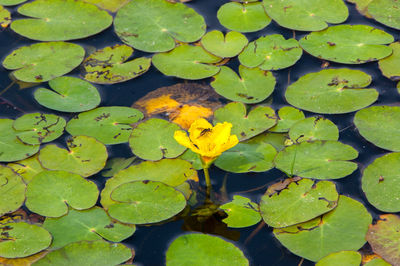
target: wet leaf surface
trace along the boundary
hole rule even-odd
[[[389,27],[394,28],[399,30],[400,28],[400,13],[399,11],[400,7],[400,3],[396,0],[374,0],[368,3],[368,14],[377,21]]]
[[[393,53],[389,56],[383,59],[379,60],[379,67],[383,75],[388,78],[392,80],[396,81],[400,80],[400,42],[395,42],[388,45],[393,49]]]
[[[130,2],[132,0],[82,0],[85,2],[94,4],[99,7],[103,9],[108,10],[112,12],[116,12],[123,6]]]
[[[239,32],[231,31],[227,32],[225,36],[221,31],[214,30],[207,33],[203,36],[201,40],[201,44],[205,50],[219,57],[233,57],[238,55],[245,47],[248,43],[247,37]]]
[[[6,28],[11,22],[11,15],[10,13],[7,9],[0,5],[0,25],[2,28]]]
[[[13,163],[8,163],[7,166],[9,167],[22,178],[25,183],[29,183],[35,175],[45,170],[41,165],[38,159],[38,155],[37,154],[35,155],[20,161],[17,161]]]
[[[4,214],[12,212],[16,210],[24,203],[25,199],[25,192],[26,186],[21,177],[12,171],[12,169],[2,165],[0,165],[0,217]],[[1,235],[0,237],[0,246],[1,244]]]
[[[224,204],[219,207],[229,216],[222,221],[232,228],[237,228],[248,227],[256,224],[261,221],[261,217],[258,209],[259,209],[258,205],[247,198],[239,195],[234,195],[232,201]]]
[[[292,141],[299,143],[305,141],[327,140],[331,140],[336,141],[339,139],[339,131],[336,125],[331,121],[327,119],[320,117],[310,117],[299,121],[292,126],[289,131],[289,136]]]
[[[19,4],[28,1],[26,0],[0,0],[0,4],[6,6],[11,6]]]
[[[297,122],[302,120],[306,117],[302,111],[290,106],[285,106],[281,108],[280,108],[277,113],[278,117],[277,124],[273,127],[269,129],[269,131],[274,132],[288,132],[292,125],[293,125]]]
[[[339,251],[341,252],[332,253],[318,261],[315,266],[333,266],[337,265],[350,266],[359,266],[361,263],[361,254],[355,251]]]

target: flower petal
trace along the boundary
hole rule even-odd
[[[191,149],[196,149],[196,148],[190,140],[185,131],[179,130],[174,132],[174,138],[177,142],[183,146],[184,146]]]
[[[190,140],[194,141],[201,136],[201,135],[204,130],[211,129],[212,131],[212,125],[206,120],[202,118],[203,119],[199,119],[192,123],[189,129]]]

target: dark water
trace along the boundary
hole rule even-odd
[[[325,117],[333,121],[339,128],[341,142],[351,145],[359,151],[359,157],[355,160],[359,165],[359,169],[346,178],[335,180],[340,194],[349,196],[362,202],[374,217],[381,213],[369,204],[362,192],[360,183],[362,170],[377,157],[387,153],[364,140],[359,134],[353,124],[354,113],[342,115],[329,115]],[[142,226],[138,227],[134,235],[122,243],[135,248],[136,256],[134,262],[140,265],[163,265],[165,261],[165,252],[170,242],[185,231],[181,229],[185,221],[180,220],[150,227]],[[279,244],[272,234],[272,229],[265,226],[255,234],[251,235],[259,225],[234,231],[240,232],[240,238],[235,244],[241,248],[250,261],[251,265],[297,265],[302,259],[292,254]],[[147,73],[131,81],[113,85],[96,85],[102,96],[101,106],[129,106],[135,101],[149,92],[159,87],[172,85],[184,81],[178,78],[166,77],[152,66]],[[9,118],[14,119],[25,113],[38,112],[55,113],[69,119],[75,114],[58,113],[40,106],[33,98],[33,93],[36,87],[20,90],[16,83],[0,96],[0,110],[1,118]],[[229,197],[238,194],[249,197],[255,202],[259,202],[266,186],[284,178],[284,174],[278,170],[274,169],[265,173],[253,174],[228,174],[226,186]],[[287,104],[284,97],[285,88],[300,77],[310,72],[316,72],[321,70],[322,61],[304,53],[301,59],[292,68],[273,72],[277,80],[277,85],[273,94],[273,107],[277,109]],[[379,91],[380,95],[375,105],[391,105],[398,104],[400,97],[396,90],[396,83],[384,78],[379,70],[376,62],[359,65],[344,65],[333,63],[329,66],[333,68],[342,68],[347,67],[364,71],[373,77],[373,81],[370,87],[375,88]],[[204,17],[208,26],[208,31],[216,29],[225,31],[216,18],[217,9],[227,0],[194,0],[186,5],[193,8]],[[35,43],[14,33],[9,28],[0,32],[0,61],[13,50],[19,47]],[[91,51],[95,48],[101,48],[121,43],[111,27],[105,31],[92,37],[74,42]],[[366,19],[358,13],[353,5],[348,4],[350,16],[345,24],[363,24],[370,25],[383,30],[393,35],[396,41],[400,38],[397,31],[386,27],[372,20]],[[293,31],[285,29],[272,22],[268,27],[255,33],[246,34],[250,42],[261,36],[278,33],[288,38],[293,37]],[[111,157],[128,157],[132,155],[127,144],[108,147]],[[225,172],[213,167],[210,172],[212,179],[214,190],[219,191],[223,183]],[[11,82],[8,71],[0,66],[0,91],[6,88]],[[102,188],[105,180],[98,174],[93,180]],[[237,70],[238,62],[235,58],[227,64]],[[151,54],[135,51],[134,56],[151,56]],[[303,32],[296,32],[296,40],[308,33]],[[79,76],[79,68],[67,75]],[[197,82],[208,84],[212,80],[206,79]],[[58,142],[63,145],[66,134]],[[305,260],[302,265],[314,265]],[[18,18],[18,15],[14,9],[13,18]],[[263,188],[250,192],[245,192],[259,187]],[[307,116],[315,115],[306,111]],[[47,86],[46,83],[39,86]]]

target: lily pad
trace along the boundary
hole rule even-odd
[[[393,53],[389,56],[383,59],[379,60],[378,64],[381,71],[384,76],[390,79],[395,81],[399,81],[400,79],[400,42],[395,42],[388,45],[393,49]]]
[[[20,117],[14,121],[13,126],[16,131],[17,137],[23,142],[30,145],[45,143],[50,142],[58,138],[63,134],[66,123],[65,119],[56,115],[51,114],[35,113],[29,113],[31,114],[26,114]]]
[[[202,170],[203,168],[203,166],[200,158],[198,154],[189,149],[187,149],[183,154],[178,157],[179,158],[187,161],[191,163],[193,168],[196,170]]]
[[[289,67],[295,64],[299,60],[302,55],[302,51],[297,40],[292,38],[287,40],[281,35],[277,34],[273,34],[262,37],[250,43],[239,56],[240,63],[248,67],[258,67],[264,70],[277,70]]]
[[[204,49],[213,54],[219,57],[224,57],[224,58],[237,56],[243,49],[248,43],[246,36],[238,32],[232,31],[227,32],[225,36],[221,31],[215,30],[207,33],[203,36],[201,40],[201,44],[204,48]]]
[[[274,110],[269,107],[265,106],[258,106],[254,108],[247,114],[246,107],[243,103],[233,102],[228,104],[223,107],[216,110],[214,114],[214,124],[218,123],[229,122],[233,125],[231,132],[232,134],[237,136],[240,141],[246,140],[263,132],[270,128],[276,124],[276,116]]]
[[[241,65],[239,67],[240,78],[230,67],[223,66],[218,74],[214,76],[214,80],[211,85],[217,93],[230,100],[251,104],[261,102],[271,95],[275,88],[276,80],[272,72],[264,71],[258,68],[248,68]]]
[[[337,207],[332,211],[305,223],[299,224],[284,228],[274,229],[273,233],[281,243],[293,253],[312,261],[317,261],[331,253],[346,250],[357,250],[363,246],[366,242],[365,237],[369,225],[372,221],[372,217],[361,203],[351,198],[344,196],[340,196]]]
[[[2,28],[6,28],[11,22],[11,14],[7,9],[0,5],[0,25]]]
[[[33,155],[39,151],[39,145],[28,145],[20,141],[17,137],[17,133],[12,126],[15,120],[7,119],[0,119],[0,162],[9,162],[16,161],[24,159]]]
[[[396,0],[372,0],[368,5],[368,14],[372,16],[375,20],[389,27],[399,30],[400,28],[400,11],[399,13],[400,3]]]
[[[94,137],[103,143],[108,145],[111,144],[117,144],[127,142],[132,131],[132,126],[130,126],[143,118],[143,114],[139,110],[132,108],[120,106],[113,106],[111,107],[102,107],[89,111],[80,114],[76,117],[70,120],[67,125],[66,129],[72,136],[82,135]]]
[[[266,27],[271,21],[271,20],[265,12],[264,7],[261,2],[245,3],[230,2],[221,6],[218,11],[217,16],[218,19],[221,24],[228,29],[240,32],[253,32],[258,31]]]
[[[19,222],[17,223],[8,223],[0,225],[0,256],[7,258],[13,258],[24,257],[29,256],[47,248],[50,245],[52,238],[49,232],[42,228],[36,225],[23,222]]]
[[[356,163],[348,161],[357,158],[358,152],[352,147],[337,141],[317,141],[313,142],[303,142],[289,146],[283,150],[279,152],[275,159],[275,163],[276,167],[291,176],[294,175],[307,178],[322,179],[337,179],[349,175],[357,169],[358,165]]]
[[[284,106],[278,110],[278,117],[277,124],[273,127],[269,129],[269,131],[274,132],[288,132],[291,127],[297,122],[302,120],[306,117],[302,111],[290,106]]]
[[[87,209],[95,205],[99,194],[97,187],[93,182],[86,180],[79,175],[63,171],[43,171],[35,176],[27,186],[25,206],[31,211],[39,214],[43,216],[54,217],[59,217],[68,213],[68,206],[80,210]]]
[[[224,204],[220,206],[220,209],[224,210],[228,217],[222,220],[222,221],[228,225],[228,227],[234,228],[238,228],[247,227],[254,225],[261,221],[261,217],[258,209],[259,209],[258,205],[247,198],[239,195],[234,195],[232,201]]]
[[[17,5],[21,3],[28,1],[26,0],[0,0],[0,5],[9,6]]]
[[[295,180],[291,179],[283,185],[281,182],[271,185],[261,199],[260,206],[261,215],[266,223],[271,227],[278,228],[285,227],[308,221],[332,210],[336,207],[339,196],[334,183],[329,181],[320,181],[320,182],[307,179]]]
[[[356,9],[357,9],[359,13],[367,17],[367,18],[371,18],[371,16],[368,12],[368,5],[374,0],[345,0],[348,2],[352,3],[356,5]]]
[[[346,266],[359,266],[361,263],[362,259],[361,254],[355,251],[348,251],[344,250],[346,251],[341,251],[329,254],[329,255],[323,258],[316,263],[316,266],[339,266],[337,265]]]
[[[360,64],[381,59],[386,57],[392,54],[392,48],[384,45],[394,41],[393,36],[381,30],[365,25],[340,25],[330,27],[322,31],[312,33],[302,38],[299,42],[302,47],[305,51],[318,58],[340,63],[349,64]]]
[[[285,95],[287,101],[294,106],[309,111],[317,113],[333,114],[353,112],[369,105],[377,100],[379,93],[374,89],[370,89],[364,88],[371,83],[371,76],[361,71],[344,68],[342,69],[326,69],[319,72],[306,74],[290,85],[287,89]]]
[[[135,224],[146,224],[159,222],[170,218],[182,211],[186,205],[186,200],[183,194],[172,187],[160,182],[144,180],[146,181],[136,181],[123,184],[114,189],[110,198],[116,202],[108,207],[108,212],[111,217],[124,223]]]
[[[135,227],[125,225],[112,221],[105,211],[99,207],[94,207],[90,209],[79,211],[78,210],[70,209],[66,215],[58,218],[46,218],[43,224],[43,227],[50,232],[53,237],[52,243],[50,247],[52,249],[57,249],[71,243],[85,240],[89,241],[105,239],[114,242],[119,242],[131,236],[135,231]]]
[[[7,166],[9,167],[22,178],[25,183],[29,183],[33,178],[35,175],[45,170],[41,165],[38,159],[38,155],[37,154],[35,155],[30,157],[23,160],[12,163],[8,163]]]
[[[339,138],[339,131],[336,125],[331,121],[322,117],[310,117],[300,121],[296,123],[290,128],[289,132],[289,136],[293,141],[298,143],[304,141],[327,140],[332,140],[337,141]]]
[[[375,258],[369,261],[362,266],[393,266],[381,258],[377,257],[379,258]]]
[[[131,1],[132,0],[82,0],[85,2],[94,4],[99,7],[103,9],[108,10],[112,12],[116,12],[123,6]]]
[[[290,29],[304,31],[319,31],[328,27],[328,23],[333,24],[338,24],[344,22],[347,18],[349,14],[347,7],[342,0],[268,0],[264,0],[264,4],[267,14],[281,26]]]
[[[250,140],[256,142],[261,142],[271,144],[278,152],[284,149],[286,146],[285,142],[286,142],[288,138],[286,134],[282,133],[267,132],[263,132],[265,133],[260,134],[255,137],[254,137]]]
[[[119,243],[109,243],[102,240],[98,240],[96,241],[83,241],[72,243],[60,249],[51,252],[41,259],[33,264],[31,266],[41,266],[64,265],[93,265],[102,266],[119,265],[132,257],[132,250],[125,246]]]
[[[102,174],[102,176],[107,177],[111,177],[115,175],[115,174],[131,165],[137,158],[138,157],[134,156],[129,158],[115,157],[107,161],[106,165],[103,169]]]
[[[88,82],[78,78],[62,76],[49,81],[49,85],[52,90],[44,88],[38,88],[34,93],[35,100],[40,104],[50,109],[63,112],[80,112],[92,109],[99,105],[101,100],[98,90]]]
[[[19,48],[15,50],[4,59],[3,65],[6,69],[15,70],[12,74],[18,80],[26,82],[42,82],[50,80],[63,75],[71,71],[81,63],[84,57],[85,51],[81,46],[72,43],[60,42],[42,42]]]
[[[181,3],[171,3],[164,0],[135,0],[127,4],[119,10],[115,18],[114,25],[116,33],[123,42],[137,49],[148,52],[163,52],[171,50],[175,47],[175,39],[181,42],[194,42],[200,39],[204,35],[206,28],[205,19],[192,9]]]
[[[153,65],[161,72],[165,75],[170,76],[175,76],[184,79],[194,80],[206,78],[214,75],[219,72],[220,68],[217,66],[211,64],[219,62],[222,59],[206,52],[201,46],[184,45],[176,46],[176,48],[169,52],[161,53],[154,55],[152,61]]]
[[[5,167],[7,166],[0,165],[0,217],[4,214],[9,213],[15,211],[24,203],[25,199],[25,190],[26,186],[21,177],[12,171],[11,168]],[[1,242],[1,235],[0,237],[0,244]]]
[[[60,148],[56,145],[48,145],[41,149],[39,156],[39,159],[43,167],[52,170],[63,170],[78,174],[84,177],[90,176],[98,172],[104,168],[108,155],[105,145],[91,137],[85,136],[74,136],[67,141],[68,150]]]
[[[83,63],[84,72],[82,74],[86,80],[94,83],[103,84],[110,84],[122,82],[135,78],[143,74],[149,69],[151,60],[150,58],[142,57],[125,62],[133,53],[133,49],[126,45],[117,45],[110,47],[106,47],[96,51],[86,58]]]
[[[400,107],[396,106],[373,106],[361,110],[356,113],[354,118],[354,122],[360,134],[366,139],[370,142],[379,147],[385,149],[393,151],[400,151]]]
[[[230,265],[241,266],[245,266],[249,265],[249,262],[241,250],[231,243],[219,237],[205,234],[191,233],[193,234],[187,234],[177,237],[170,245],[166,253],[166,266],[172,266],[189,265],[198,266],[203,265],[226,266]]]

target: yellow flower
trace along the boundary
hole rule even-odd
[[[222,123],[218,123],[213,127],[207,120],[203,119],[198,119],[192,123],[189,129],[189,137],[186,132],[179,130],[180,131],[175,131],[174,136],[175,140],[180,144],[190,149],[194,152],[200,155],[204,163],[209,164],[225,151],[233,147],[238,143],[238,139],[236,135],[231,135],[232,124],[227,122]]]

